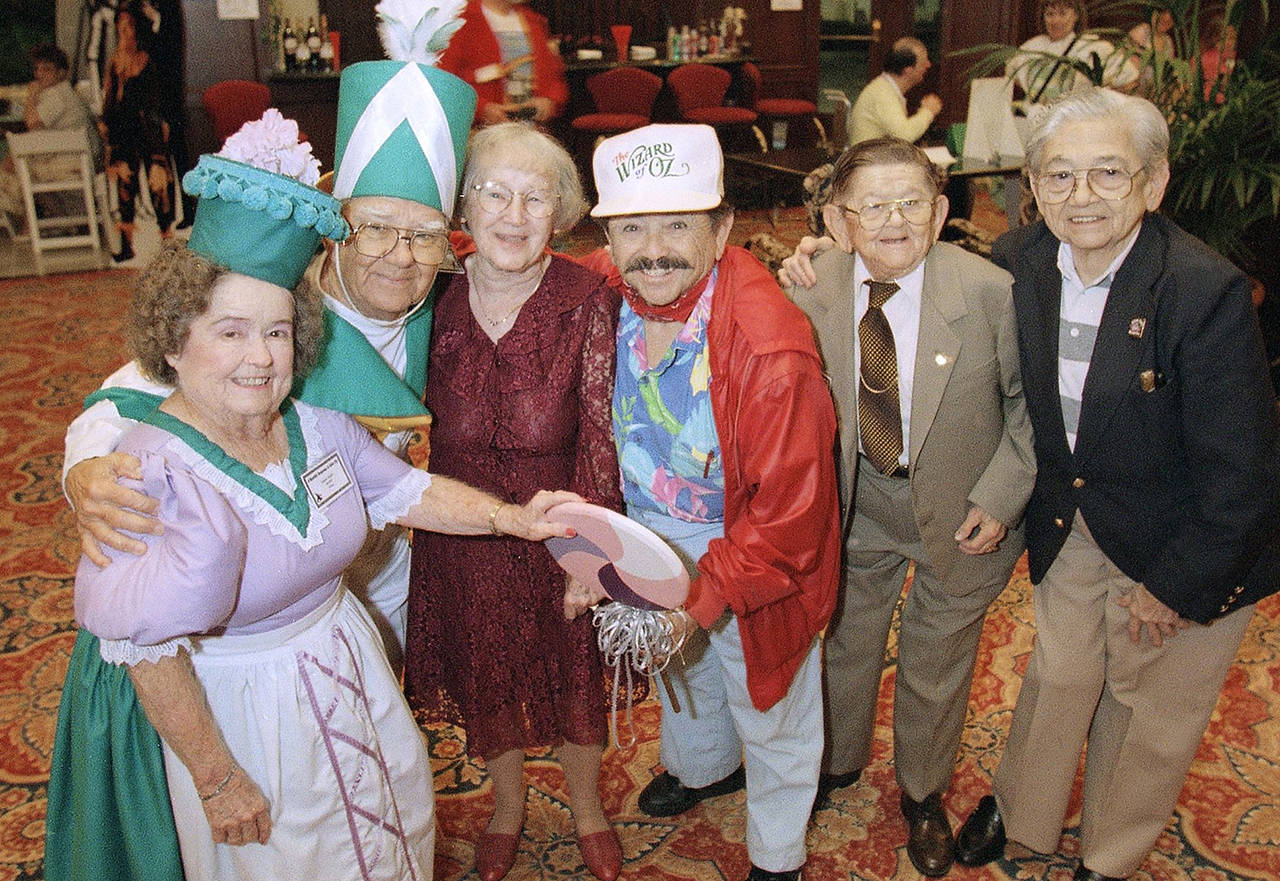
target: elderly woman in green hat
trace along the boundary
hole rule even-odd
[[[437,37],[446,41],[462,3],[432,3],[415,13],[380,6],[384,40],[396,60],[364,62],[343,69],[339,96],[336,171],[326,185],[339,200],[353,233],[340,243],[330,240],[308,269],[308,277],[323,297],[324,334],[316,366],[294,392],[302,400],[355,415],[389,449],[406,459],[414,430],[425,433],[431,418],[423,402],[432,319],[430,293],[439,267],[452,261],[446,236],[458,191],[466,142],[476,102],[475,91],[458,78],[434,67]],[[136,415],[109,399],[99,401],[73,423],[67,434],[65,488],[76,513],[86,554],[102,563],[104,546],[138,552],[142,546],[120,530],[147,532],[156,528],[152,502],[116,483],[120,476],[137,476],[135,461],[111,452]],[[363,599],[378,625],[394,667],[399,667],[404,640],[410,546],[408,534],[394,525],[374,534],[347,574],[347,587]],[[165,395],[169,389],[144,377],[131,364],[107,379],[106,387],[125,386]]]
[[[107,567],[83,558],[76,577],[75,612],[81,626],[63,694],[50,782],[46,868],[51,878],[108,877],[214,879],[310,878],[429,879],[433,858],[434,821],[429,758],[370,616],[343,586],[342,573],[363,544],[370,523],[538,540],[567,531],[545,518],[547,508],[576,494],[540,492],[523,507],[410,466],[379,444],[349,416],[288,397],[296,373],[311,367],[324,333],[320,304],[303,273],[322,235],[341,242],[347,232],[338,201],[290,177],[244,163],[280,153],[272,168],[298,166],[296,147],[273,145],[278,114],[216,156],[205,156],[183,184],[201,197],[190,243],[169,245],[144,271],[125,320],[128,340],[144,375],[174,388],[165,398],[133,390],[111,391],[150,411],[121,439],[120,448],[138,459],[142,478],[131,486],[156,500],[163,533],[142,535],[144,555],[112,551]]]

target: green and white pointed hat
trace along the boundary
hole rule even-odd
[[[357,63],[343,70],[340,83],[333,195],[339,199],[363,196],[391,196],[422,203],[452,216],[462,173],[465,148],[476,105],[476,91],[459,78],[433,66],[462,21],[459,17],[466,0],[384,0],[376,6],[383,45],[392,60]]]

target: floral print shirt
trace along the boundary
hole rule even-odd
[[[724,481],[719,442],[709,398],[710,364],[706,341],[706,331],[718,272],[714,269],[708,286],[662,360],[651,367],[646,356],[643,320],[623,301],[617,333],[617,369],[612,408],[613,431],[622,473],[624,498],[629,506],[696,523],[722,522],[724,515]]]

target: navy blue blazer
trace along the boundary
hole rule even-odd
[[[1163,216],[1148,215],[1111,285],[1084,389],[1075,452],[1067,444],[1058,389],[1058,337],[1062,278],[1056,264],[1059,241],[1042,222],[1008,232],[995,243],[992,260],[1012,273],[1023,385],[1035,437],[1038,472],[1025,517],[1031,579],[1040,582],[1067,538],[1076,509],[1081,511],[1098,546],[1118,568],[1183,617],[1204,623],[1280,590],[1280,422],[1257,321],[1243,273]]]

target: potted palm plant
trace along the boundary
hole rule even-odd
[[[1114,43],[1117,52],[1144,68],[1142,87],[1145,95],[1164,111],[1169,125],[1171,178],[1162,209],[1179,224],[1257,278],[1264,278],[1276,292],[1273,254],[1261,254],[1261,245],[1280,241],[1280,45],[1274,35],[1223,74],[1207,80],[1201,59],[1206,49],[1221,49],[1202,39],[1207,23],[1201,0],[1159,0],[1155,2],[1122,1],[1096,5],[1095,11],[1109,20],[1142,20],[1155,8],[1167,9],[1173,15],[1173,53],[1127,44],[1125,31],[1093,28],[1091,32]],[[986,44],[957,52],[980,56],[970,75],[981,76],[1012,65],[1011,77],[1020,65],[1050,63],[1070,68],[1097,85],[1115,63],[1095,52],[1083,58],[1026,52],[1006,44]],[[1228,0],[1220,22],[1237,28],[1253,3],[1266,18],[1268,0]]]

